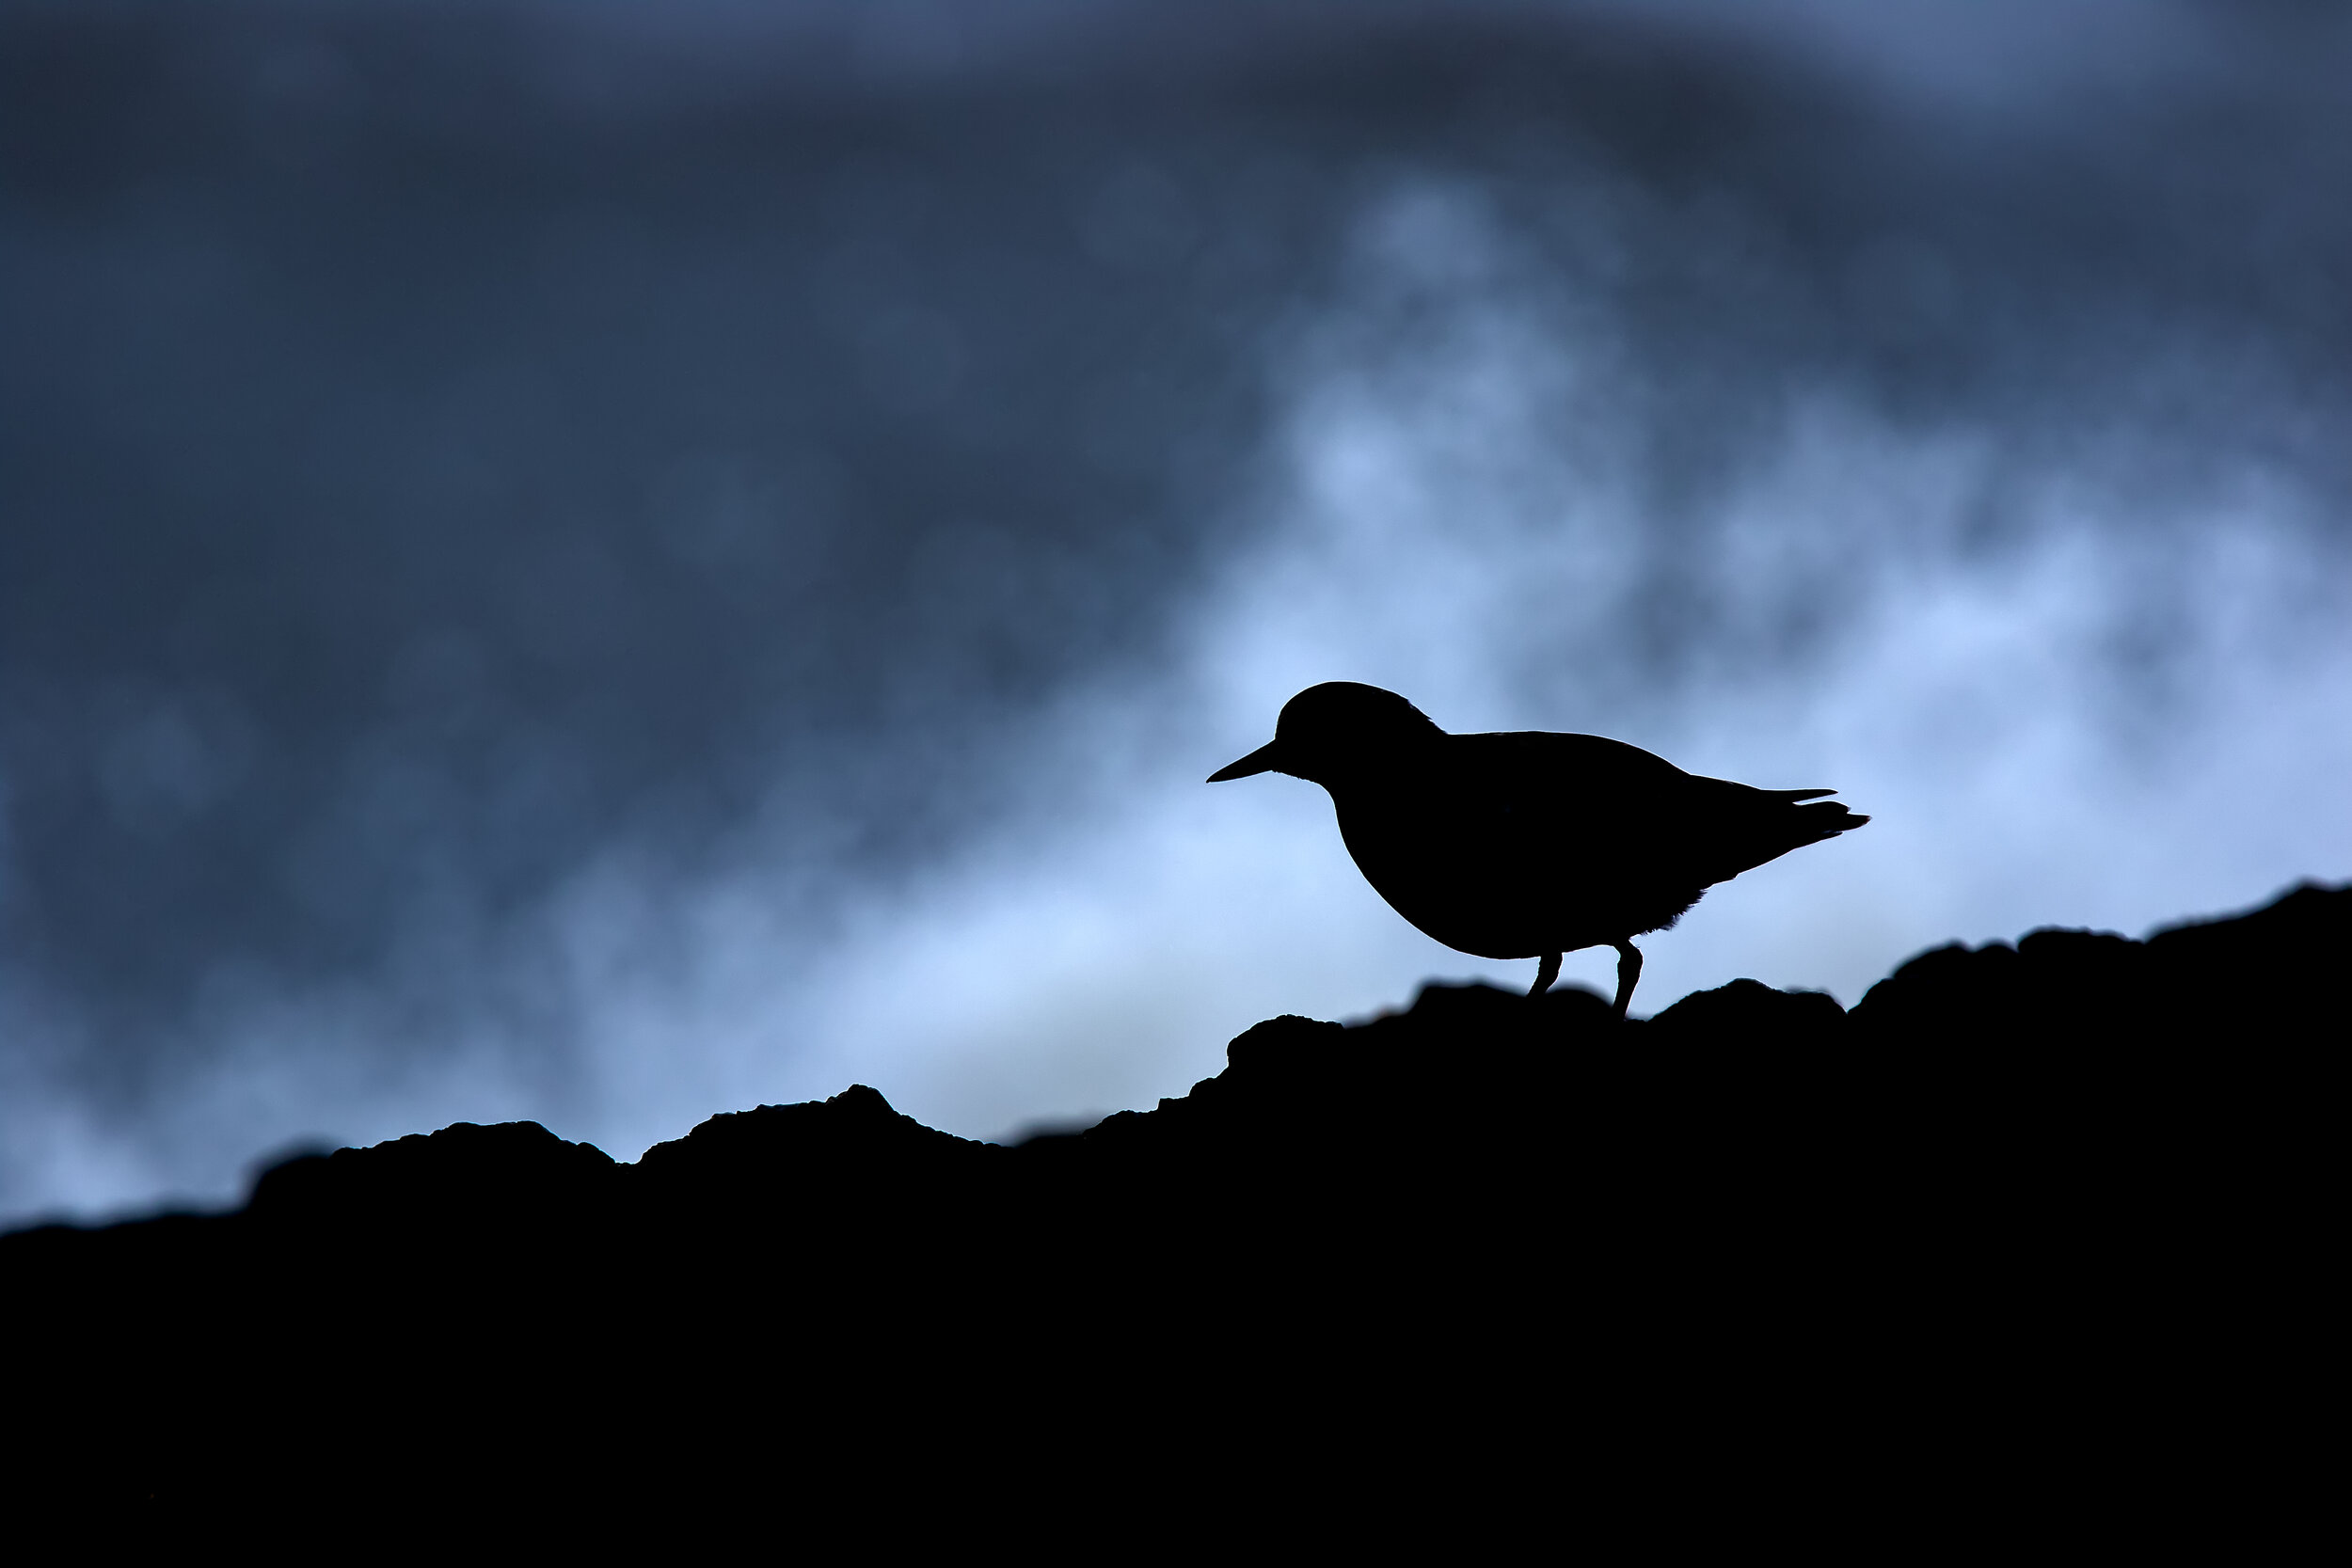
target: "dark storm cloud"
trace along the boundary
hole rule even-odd
[[[930,787],[945,766],[984,797],[985,769],[958,766],[993,720],[1073,667],[1133,654],[1202,548],[1192,493],[1203,455],[1240,444],[1244,369],[1199,274],[1168,263],[1218,211],[1192,218],[1171,173],[1073,129],[1069,119],[981,103],[950,114],[763,105],[603,133],[600,118],[545,95],[528,60],[476,57],[484,28],[289,27],[257,56],[219,24],[122,28],[56,18],[11,51],[23,89],[13,223],[6,646],[18,942],[55,981],[124,1003],[170,1006],[222,951],[255,951],[298,968],[370,960],[414,882],[455,867],[485,917],[546,880],[599,834],[650,832],[681,853],[789,772],[818,821],[883,857],[917,851],[980,802]],[[1250,223],[1279,261],[1281,224]]]
[[[1784,435],[1790,400],[1826,385],[1899,429],[1989,431],[2018,467],[2064,467],[2126,441],[2155,529],[2169,499],[2263,464],[2332,500],[2312,525],[2341,536],[2352,478],[2352,202],[2344,25],[2318,8],[2074,8],[2028,31],[2033,68],[2002,73],[1996,20],[1924,48],[1836,8],[1333,8],[1312,15],[1029,5],[982,25],[956,8],[441,8],[388,5],[318,8],[20,6],[0,13],[0,993],[18,1082],[80,1115],[135,1122],[227,1044],[206,1022],[279,990],[340,986],[388,998],[410,1022],[310,1048],[404,1055],[502,1009],[558,1079],[577,1023],[532,983],[528,917],[594,862],[660,867],[656,887],[719,874],[755,843],[813,930],[1009,815],[1037,812],[1038,782],[1007,748],[1072,688],[1156,667],[1225,562],[1258,540],[1278,367],[1334,353],[1408,376],[1467,295],[1515,293],[1606,321],[1617,441],[1645,516],[1635,584],[1608,613],[1629,691],[1730,660],[1802,660],[1867,590],[1851,551],[1829,549],[1762,613],[1731,607],[1706,564],[1724,496]],[[1412,239],[1365,285],[1366,215],[1421,188],[1469,195],[1502,260]],[[2154,691],[2182,648],[2156,592],[2113,652]],[[1996,551],[2030,524],[1990,485],[1957,547]],[[53,1201],[56,1178],[0,1165],[8,1207]],[[1556,664],[1560,649],[1531,633],[1521,664]]]

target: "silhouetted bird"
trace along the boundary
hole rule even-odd
[[[1274,741],[1209,776],[1211,784],[1275,770],[1322,784],[1333,799],[1344,844],[1372,886],[1403,916],[1431,938],[1467,953],[1496,959],[1541,957],[1533,996],[1550,988],[1565,951],[1612,944],[1620,956],[1614,1013],[1623,1018],[1644,962],[1632,937],[1671,927],[1712,884],[1870,820],[1823,798],[1831,789],[1769,790],[1687,773],[1648,752],[1597,736],[1539,732],[1448,735],[1400,695],[1355,682],[1311,686],[1283,705]]]

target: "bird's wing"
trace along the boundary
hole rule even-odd
[[[1470,771],[1495,782],[1496,786],[1530,796],[1530,803],[1587,796],[1637,797],[1673,789],[1692,777],[1660,756],[1627,743],[1594,735],[1548,732],[1502,732],[1449,736],[1448,745],[1456,747]]]
[[[1529,865],[1580,866],[1589,875],[1688,880],[1693,888],[1711,885],[1804,844],[1816,842],[1864,822],[1838,804],[1801,805],[1836,793],[1826,789],[1768,790],[1687,772],[1651,752],[1608,737],[1570,733],[1516,732],[1450,737],[1462,762],[1460,814],[1520,843]]]
[[[1529,855],[1541,859],[1568,849],[1567,839],[1581,837],[1589,845],[1594,834],[1637,841],[1650,839],[1672,823],[1693,779],[1661,757],[1634,746],[1597,736],[1546,732],[1504,732],[1448,737],[1457,766],[1448,769],[1463,796],[1454,805],[1467,817],[1524,838]]]

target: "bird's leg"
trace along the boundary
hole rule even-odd
[[[1560,952],[1542,955],[1537,976],[1529,995],[1534,997],[1543,995],[1557,979],[1560,972],[1563,956]]]
[[[1613,1005],[1613,1016],[1619,1021],[1625,1020],[1630,997],[1638,981],[1643,966],[1643,956],[1629,940],[1613,943],[1619,957],[1617,990]]]

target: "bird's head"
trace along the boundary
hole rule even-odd
[[[1210,775],[1211,784],[1274,770],[1330,786],[1336,781],[1378,766],[1445,733],[1403,697],[1378,688],[1353,682],[1329,682],[1309,688],[1292,698],[1279,712],[1275,740]]]

